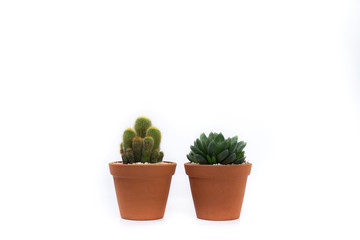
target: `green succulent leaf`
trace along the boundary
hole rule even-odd
[[[237,145],[237,142],[236,141],[232,141],[230,146],[229,151],[230,153],[234,153]]]
[[[236,154],[234,153],[233,153],[225,159],[222,163],[223,164],[229,164],[233,162],[236,158]]]
[[[212,132],[211,131],[208,138],[212,140],[214,139],[214,133]]]
[[[207,164],[208,162],[205,158],[198,154],[196,154],[195,157],[196,161],[200,164]]]
[[[219,163],[223,161],[228,155],[229,153],[228,149],[226,149],[217,155],[217,159]]]
[[[203,142],[205,142],[207,138],[208,137],[204,134],[206,133],[202,133],[200,136],[200,140]]]
[[[204,153],[196,147],[194,146],[190,146],[191,149],[194,153],[204,155],[206,154]]]
[[[226,144],[227,142],[226,147],[227,149],[230,148],[231,144],[231,138],[227,138],[229,139],[226,139]]]
[[[217,162],[216,158],[217,157],[213,156],[211,158],[211,164],[216,164]]]
[[[205,144],[206,142],[206,147],[208,147],[208,146],[212,140],[211,138],[207,138]]]
[[[236,154],[236,159],[240,159],[244,157],[245,152],[241,152]]]
[[[194,144],[197,148],[203,152],[206,152],[206,150],[204,150],[203,146],[200,139],[196,139],[196,142],[195,140]]]
[[[245,157],[238,159],[234,161],[234,164],[241,164],[245,162]]]
[[[215,138],[215,142],[220,143],[218,142],[223,142],[225,139],[222,133],[218,134]]]
[[[191,154],[187,154],[187,157],[189,161],[194,162],[195,159],[193,154],[189,153]]]
[[[242,141],[238,143],[236,151],[236,152],[240,153],[238,152],[242,152],[245,147],[247,143],[243,141]]]
[[[224,150],[225,149],[226,149],[227,142],[225,141],[221,141],[223,142],[220,142],[216,144],[217,146],[216,150],[216,154],[218,154]]]
[[[214,155],[216,151],[216,144],[213,139],[209,144],[208,147],[208,151],[206,152],[210,155]]]

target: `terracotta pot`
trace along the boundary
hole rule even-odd
[[[171,180],[176,168],[176,163],[170,162],[165,162],[168,164],[122,164],[122,162],[115,162],[109,164],[111,174],[113,175],[117,198],[120,211],[121,217],[125,219],[136,220],[151,220],[163,218],[166,206]]]
[[[238,219],[240,215],[247,179],[247,178],[250,173],[252,164],[248,163],[237,165],[202,165],[189,163],[185,163],[185,169],[186,173],[189,177],[192,195],[197,217],[201,219],[212,220],[229,220]]]

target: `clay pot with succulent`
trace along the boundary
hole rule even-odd
[[[210,133],[208,137],[203,133],[199,138],[195,140],[187,157],[191,163],[185,163],[185,169],[186,173],[189,177],[190,185],[197,217],[201,219],[212,220],[228,220],[239,219],[248,175],[250,174],[252,164],[245,161],[245,154],[244,149],[247,143],[243,141],[238,142],[238,137],[229,138],[225,139],[222,133]]]
[[[134,129],[129,128],[124,131],[123,136],[123,141],[120,145],[120,153],[123,161],[109,163],[110,171],[113,176],[120,213],[122,218],[133,220],[150,220],[163,218],[166,206],[171,180],[176,168],[176,163],[163,161],[164,154],[160,150],[161,134],[160,130],[152,126],[151,120],[145,117],[138,117],[135,122]]]

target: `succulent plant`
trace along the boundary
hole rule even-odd
[[[124,131],[123,136],[123,141],[120,145],[120,153],[124,164],[130,164],[138,162],[147,163],[145,162],[154,163],[161,162],[163,158],[164,153],[160,151],[161,133],[158,128],[152,127],[151,120],[145,117],[138,117],[135,122],[134,129],[129,128]]]
[[[243,151],[247,143],[243,141],[238,142],[238,137],[229,138],[225,139],[222,133],[215,133],[211,132],[207,137],[203,132],[200,137],[194,141],[194,145],[190,146],[191,150],[187,157],[190,161],[194,163],[205,164],[241,164],[245,162],[245,152]]]

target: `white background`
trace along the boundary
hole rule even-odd
[[[278,239],[360,239],[360,186],[360,94],[359,68],[360,58],[360,3],[356,1],[256,1],[172,0],[86,1],[71,0],[53,1],[4,1],[0,2],[0,202],[0,239]],[[166,160],[177,162],[164,219],[144,222],[122,220],[119,215],[113,183],[107,163],[120,160],[119,147],[122,133],[140,115],[148,116],[163,133],[162,146]],[[240,220],[223,222],[198,220],[195,216],[188,180],[183,168],[190,145],[201,132],[222,131],[226,137],[237,135],[248,143],[246,150],[247,160],[254,164],[249,178]]]

